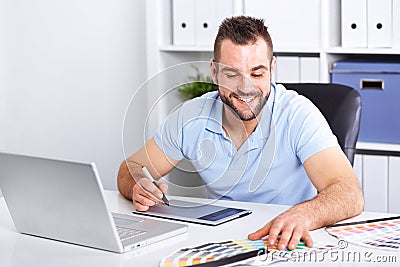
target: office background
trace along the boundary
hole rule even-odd
[[[162,78],[156,86],[147,89],[147,101],[139,101],[131,106],[128,129],[122,129],[124,114],[131,98],[146,79],[168,67],[191,61],[208,61],[212,56],[212,42],[219,20],[230,15],[247,14],[266,18],[274,41],[278,65],[275,79],[279,82],[330,82],[330,68],[336,61],[391,61],[400,62],[400,15],[392,11],[399,10],[399,0],[279,0],[179,0],[55,1],[0,0],[0,150],[4,151],[80,161],[96,161],[105,189],[116,189],[116,176],[119,164],[124,157],[122,135],[124,131],[129,134],[124,147],[128,155],[143,145],[144,115],[157,97],[164,92]],[[400,144],[365,143],[358,145],[362,152],[356,155],[355,169],[366,196],[366,206],[369,211],[400,212],[400,199],[394,188],[400,186],[399,154]],[[367,18],[386,18],[381,21],[385,34],[390,33],[390,38],[367,39]],[[172,93],[161,105],[149,130],[150,135],[162,119],[180,100]],[[351,28],[344,26],[348,19],[345,10],[362,20],[357,28],[365,32],[351,32]],[[188,67],[165,80],[184,81],[194,70]],[[197,185],[198,181],[191,183],[187,174],[177,174],[178,183],[184,185]],[[367,9],[377,12],[371,15],[366,12],[368,4],[376,7]],[[374,43],[376,39],[392,41],[383,43]],[[187,191],[183,195],[193,194]]]
[[[124,114],[131,97],[146,77],[146,47],[145,0],[117,0],[113,1],[97,0],[78,1],[14,0],[0,0],[0,133],[0,150],[10,152],[87,162],[96,161],[105,189],[116,189],[116,174],[120,163],[123,159],[122,144],[122,127]],[[139,132],[137,136],[132,136],[132,149],[139,148],[143,140]],[[139,129],[143,128],[144,118],[137,116],[133,124]],[[146,102],[136,107],[139,113],[146,108]]]

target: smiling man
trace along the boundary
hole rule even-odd
[[[138,151],[121,164],[118,176],[118,186],[121,193],[127,198],[132,200],[136,210],[146,211],[149,207],[161,202],[162,194],[167,192],[167,185],[159,181],[159,191],[142,172],[141,167],[145,165],[153,177],[159,178],[171,171],[183,158],[190,160],[204,181],[209,198],[291,205],[292,207],[269,222],[262,228],[248,235],[250,239],[258,239],[268,235],[268,240],[271,245],[277,243],[280,249],[294,249],[301,239],[312,247],[312,242],[309,231],[359,214],[363,207],[363,197],[357,180],[350,164],[340,148],[326,121],[319,111],[310,101],[294,92],[271,82],[276,63],[271,39],[263,20],[242,16],[225,19],[219,29],[214,45],[214,57],[210,62],[211,73],[214,81],[219,86],[219,90],[186,102],[168,117],[158,130],[155,136]]]

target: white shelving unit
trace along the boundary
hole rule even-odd
[[[322,77],[320,82],[329,82],[329,70],[330,64],[338,59],[350,59],[354,58],[375,56],[374,58],[386,55],[390,55],[396,59],[400,59],[400,49],[384,48],[341,48],[340,19],[340,0],[323,1],[319,0],[319,10],[313,10],[320,13],[320,38],[319,47],[301,47],[275,46],[274,51],[276,54],[305,55],[319,55],[321,64],[320,63]],[[183,62],[187,59],[198,59],[209,60],[213,50],[212,43],[208,46],[175,46],[172,42],[172,0],[146,0],[147,10],[147,40],[148,74],[152,75],[176,62]],[[268,0],[232,0],[235,15],[246,14],[246,5],[261,2],[268,2]],[[289,4],[283,13],[275,9],[273,13],[281,13],[283,17],[297,16],[300,23],[303,13],[298,10],[291,11]],[[316,0],[303,0],[302,3],[306,11],[308,2],[315,4]],[[267,12],[263,15],[264,9],[259,8],[259,17],[267,17]],[[304,38],[307,38],[307,29],[304,29]],[[289,3],[292,1],[299,2],[294,0],[284,0]],[[292,43],[297,43],[295,38]],[[171,60],[173,58],[177,60]]]
[[[301,0],[302,10],[290,8],[297,4],[298,0],[232,0],[234,15],[246,14],[246,10],[252,9],[258,12],[257,17],[263,17],[268,19],[268,8],[249,8],[248,5],[257,5],[269,2],[285,7],[284,11],[273,9],[272,12],[292,21],[302,22],[302,18],[310,12],[316,12],[316,16],[319,17],[319,40],[318,45],[298,47],[295,42],[307,37],[309,28],[303,28],[304,32],[297,33],[291,43],[293,45],[275,45],[280,42],[272,37],[274,44],[274,54],[279,56],[319,57],[319,82],[330,82],[330,65],[339,60],[388,60],[400,62],[400,49],[382,48],[341,48],[341,0]],[[392,186],[400,184],[400,171],[396,164],[400,162],[400,145],[375,144],[363,143],[357,146],[365,154],[357,156],[355,168],[363,187],[367,204],[365,209],[373,211],[383,211],[400,212],[400,195],[394,193]],[[209,61],[212,57],[213,43],[206,46],[175,46],[172,41],[172,0],[146,0],[147,14],[147,70],[149,77],[178,64],[196,61]],[[177,95],[171,93],[171,97],[160,105],[158,119],[150,125],[150,135],[165,115],[181,101]],[[165,92],[164,82],[168,85],[168,81],[159,81],[160,87],[149,89],[149,105],[153,105],[156,99]],[[183,83],[187,76],[193,74],[193,69],[186,67],[177,72],[175,77],[170,75],[168,79],[176,80],[176,84]],[[380,151],[394,153],[394,155],[375,155],[368,155],[368,151]],[[378,196],[375,187],[385,187]],[[376,200],[381,202],[377,207],[371,204]],[[207,62],[203,71],[208,74]],[[366,173],[370,170],[374,170],[373,175]]]

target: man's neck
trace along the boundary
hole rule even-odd
[[[241,146],[255,130],[257,126],[262,113],[260,112],[259,116],[252,120],[244,121],[239,118],[228,108],[224,106],[222,118],[222,126],[225,132],[229,138],[233,141],[236,146],[237,151]]]

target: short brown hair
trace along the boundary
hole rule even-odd
[[[226,39],[231,40],[234,44],[241,45],[246,45],[251,44],[256,42],[259,37],[264,39],[270,52],[271,60],[273,53],[273,46],[271,38],[267,28],[264,24],[264,19],[258,19],[253,17],[245,16],[234,16],[236,17],[227,18],[223,20],[219,28],[214,44],[214,59],[218,62],[220,58],[222,41]]]

